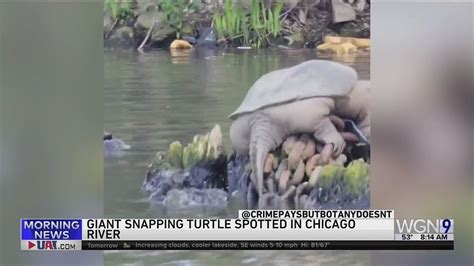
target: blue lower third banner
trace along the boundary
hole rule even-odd
[[[21,250],[81,250],[82,230],[82,219],[21,219]]]
[[[21,240],[82,240],[82,219],[21,219]]]

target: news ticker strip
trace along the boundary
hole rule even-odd
[[[205,241],[198,241],[194,240],[184,241],[154,241],[150,240],[146,241],[142,240],[132,241],[92,241],[70,240],[38,240],[34,241],[28,240],[22,240],[22,250],[35,250],[39,251],[58,250],[62,251],[75,250],[454,250],[454,241],[426,241],[368,240],[351,241],[343,240],[325,240],[303,241],[214,241],[209,240]]]
[[[272,211],[256,210],[243,210],[239,212],[239,219],[21,219],[21,250],[76,250],[83,247],[83,243],[90,241],[118,241],[124,243],[146,241],[196,241],[200,242],[211,241],[238,241],[247,242],[258,241],[302,241],[337,241],[358,241],[368,245],[369,241],[385,241],[408,242],[412,241],[433,242],[453,242],[453,219],[395,219],[393,211],[387,210],[316,210],[312,211],[304,210],[276,210]]]

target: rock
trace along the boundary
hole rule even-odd
[[[103,19],[103,29],[105,33],[110,28],[113,23],[112,19],[108,16],[104,16]]]
[[[356,19],[356,13],[355,11],[350,4],[345,3],[343,0],[332,0],[333,22],[334,23],[338,23],[343,22],[352,21]]]
[[[185,22],[181,28],[180,31],[180,36],[191,35],[193,35],[193,28],[191,24],[187,22]]]
[[[157,202],[162,202],[170,190],[175,189],[193,188],[198,189],[203,189],[214,188],[223,189],[227,187],[226,164],[227,164],[225,156],[222,157],[214,162],[206,164],[198,164],[193,166],[188,171],[171,167],[166,158],[162,153],[159,153],[157,158],[153,166],[150,166],[142,186],[142,189],[150,194],[150,200]]]
[[[166,152],[158,151],[155,155],[151,162],[148,166],[147,177],[145,178],[145,182],[150,182],[149,178],[155,174],[157,172],[161,170],[167,170],[171,168],[170,164],[167,160],[167,156]]]
[[[132,39],[132,41],[134,37],[134,33],[132,28],[127,26],[125,26],[117,29],[114,33],[111,38],[114,38],[114,36],[119,38],[126,39]]]
[[[147,30],[155,23],[160,24],[164,23],[166,17],[162,12],[158,12],[154,10],[150,11],[149,11],[141,13],[137,18],[136,22],[135,23],[135,28],[139,29],[141,28],[145,30]]]
[[[107,153],[111,153],[117,151],[129,150],[130,149],[130,145],[127,145],[126,143],[119,139],[112,139],[110,140],[104,140],[104,151],[107,155]]]
[[[195,45],[196,48],[207,48],[214,49],[218,47],[217,40],[217,33],[215,28],[211,27],[200,27],[197,32],[199,32],[198,33]]]
[[[150,40],[151,38],[151,42],[160,42],[164,40],[170,36],[175,34],[175,30],[169,26],[166,22],[166,16],[163,12],[159,12],[154,9],[152,9],[138,15],[137,19],[135,23],[135,27],[139,32],[143,39],[150,27],[154,24],[153,31],[152,29]]]
[[[291,9],[296,7],[300,1],[298,0],[283,0],[284,5],[289,9]]]
[[[125,150],[129,150],[131,147],[123,141],[121,139],[115,138],[110,133],[106,132],[105,131],[103,135],[104,155],[107,157],[115,155],[121,155],[121,152]]]
[[[299,21],[303,24],[306,24],[307,13],[306,12],[308,11],[301,9],[299,9],[298,17]]]
[[[154,172],[149,171],[146,177],[142,186],[142,189],[146,192],[150,193],[149,199],[158,202],[162,202],[170,190],[176,188],[183,188],[184,184],[185,174],[183,170],[179,169],[171,169],[169,170],[161,170]]]
[[[357,0],[354,4],[354,8],[357,12],[361,12],[365,9],[366,5],[366,0]]]
[[[163,201],[163,203],[167,208],[178,209],[184,209],[200,207],[205,208],[217,208],[222,209],[227,206],[228,195],[225,191],[218,189],[202,189],[191,188],[182,190],[178,189],[173,189],[169,191]]]
[[[158,10],[158,8],[155,0],[135,0],[137,7],[135,10],[137,16],[138,15],[142,13],[156,11]]]
[[[247,183],[250,177],[250,169],[248,168],[249,162],[249,156],[245,155],[236,155],[235,153],[230,156],[228,161],[227,168],[228,189],[229,193],[233,193],[235,191],[240,192],[247,191],[248,187]]]
[[[287,45],[288,47],[297,48],[301,48],[304,46],[304,42],[305,42],[303,34],[300,32],[296,32],[289,36],[288,36],[283,37],[288,41]]]
[[[370,11],[366,9],[364,12],[357,14],[356,20],[348,22],[342,23],[338,26],[338,31],[341,36],[349,37],[362,38],[370,38]]]
[[[122,26],[124,27],[117,28],[105,42],[106,45],[109,46],[118,47],[122,47],[127,48],[134,47],[135,45],[134,33],[132,28],[127,26]]]
[[[161,202],[166,198],[169,191],[173,189],[181,189],[190,188],[201,189],[216,188],[223,189],[227,188],[227,158],[222,152],[222,136],[219,126],[215,126],[207,135],[197,135],[193,137],[193,141],[189,143],[185,147],[178,141],[171,143],[167,152],[157,152],[149,167],[142,187],[144,191],[150,193],[150,200]],[[233,183],[236,189],[244,188]],[[238,179],[244,179],[243,174],[239,174]]]
[[[196,42],[196,38],[191,36],[185,35],[184,37],[183,35],[183,40],[184,40],[188,42],[192,45],[194,45]]]
[[[165,40],[174,36],[176,31],[172,28],[166,25],[161,25],[159,26],[154,28],[151,35],[151,39],[152,43],[155,43],[164,42]]]
[[[111,140],[113,137],[111,133],[107,132],[104,131],[103,134],[103,140]]]

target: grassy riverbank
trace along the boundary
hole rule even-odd
[[[240,1],[230,0],[104,0],[104,33],[105,45],[109,47],[118,47],[136,48],[142,46],[149,49],[158,48],[168,48],[173,39],[191,39],[220,47],[233,47],[244,46],[254,48],[264,48],[274,46],[283,46],[291,48],[313,48],[322,43],[325,35],[349,37],[366,38],[370,37],[370,2],[365,0],[352,1],[352,4],[336,0],[307,1],[303,0],[244,0]]]

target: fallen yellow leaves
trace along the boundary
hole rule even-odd
[[[324,51],[330,51],[334,52],[336,56],[343,56],[351,53],[355,53],[359,48],[369,49],[371,45],[370,43],[370,39],[360,38],[342,37],[334,36],[325,36],[323,44],[317,46],[317,50]]]

